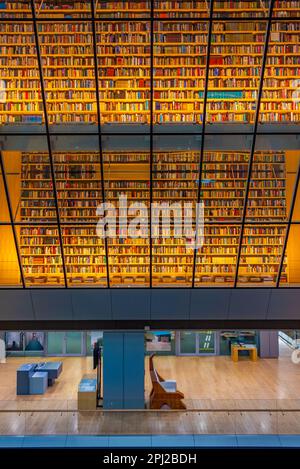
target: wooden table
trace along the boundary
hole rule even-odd
[[[231,357],[234,362],[238,362],[239,358],[239,351],[248,351],[249,353],[250,359],[253,361],[257,361],[257,347],[254,345],[250,345],[252,344],[247,345],[233,344],[231,347]]]
[[[84,375],[79,384],[78,389],[78,410],[96,410],[97,402],[97,378],[93,375]]]

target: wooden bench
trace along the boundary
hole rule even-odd
[[[184,398],[184,394],[177,389],[176,381],[170,380],[164,380],[155,369],[153,364],[153,360],[154,354],[151,354],[149,361],[149,367],[150,375],[152,383],[152,389],[150,395],[150,409],[160,409],[166,407],[173,409],[186,409],[185,405],[182,401]]]

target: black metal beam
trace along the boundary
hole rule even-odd
[[[150,288],[152,288],[152,274],[153,264],[152,260],[153,250],[152,225],[152,214],[153,192],[153,130],[154,126],[153,113],[153,108],[154,102],[153,98],[154,86],[154,0],[149,0],[151,1],[150,24],[150,149],[149,147],[150,153],[150,211],[149,215],[150,227],[150,244],[149,248],[150,260],[149,266],[150,272]]]
[[[241,229],[237,254],[236,270],[235,275],[234,284],[234,288],[236,288],[238,281],[238,275],[240,262],[240,258],[242,249],[246,220],[247,211],[248,203],[248,198],[250,190],[251,177],[254,160],[257,133],[258,123],[259,123],[260,107],[263,89],[265,72],[268,50],[272,21],[273,12],[275,0],[270,0],[269,10],[266,33],[265,37],[264,50],[261,70],[259,87],[257,103],[254,122],[253,136],[251,149],[248,168],[247,181],[245,190],[245,194],[243,208],[242,218]]]
[[[18,136],[22,137],[33,136],[38,136],[42,137],[47,135],[46,132],[8,132],[2,131],[1,126],[0,127],[0,137]],[[97,136],[99,132],[76,132],[73,131],[69,132],[50,132],[51,137],[68,136],[84,137],[89,136]],[[211,135],[209,136],[253,136],[253,132],[242,132],[234,131],[232,132],[208,131],[206,129],[205,136]],[[200,135],[197,131],[193,132],[178,132],[176,129],[176,132],[156,132],[154,131],[153,135],[157,137],[160,136],[196,136]],[[106,132],[102,130],[101,135],[104,136],[146,136],[150,133],[140,132]],[[277,135],[300,135],[300,132],[277,131],[269,131],[263,132],[257,130],[256,135],[264,136]]]
[[[98,135],[100,158],[101,181],[102,197],[102,202],[105,204],[106,198],[104,174],[103,151],[102,139],[101,128],[101,121],[100,100],[98,68],[97,42],[95,20],[95,9],[94,0],[91,0],[92,27],[93,39],[93,51],[94,61],[95,75],[96,95],[97,111]],[[106,271],[107,285],[109,289],[110,287],[109,257],[108,241],[105,235],[104,242],[105,247],[106,267]]]
[[[199,164],[198,183],[197,206],[198,208],[201,200],[202,179],[203,169],[204,146],[206,123],[207,97],[208,92],[209,74],[210,67],[209,62],[210,62],[211,44],[213,23],[214,1],[215,0],[211,0],[210,5],[209,28],[208,32],[206,61],[205,82],[203,109],[202,125],[201,142],[200,157]],[[192,284],[192,288],[196,287],[195,286],[195,278],[197,259],[197,250],[195,244],[194,250],[193,263]],[[197,245],[198,227],[198,212],[196,209],[196,233],[195,242]]]
[[[63,242],[62,231],[60,221],[60,216],[56,184],[55,171],[52,152],[51,139],[49,129],[49,123],[47,111],[47,107],[46,96],[43,73],[41,53],[40,49],[36,17],[35,13],[35,9],[34,0],[30,0],[31,4],[32,16],[34,30],[34,34],[36,47],[38,64],[40,79],[41,92],[43,104],[45,122],[46,134],[49,156],[51,178],[53,186],[53,191],[56,213],[60,245],[61,254],[65,288],[68,288],[67,276],[65,260],[64,253],[64,247]]]
[[[45,16],[36,18],[39,23],[47,22],[48,23],[72,23],[86,21],[91,21],[91,15],[75,18],[47,17]],[[193,17],[184,17],[180,16],[176,17],[166,17],[162,18],[158,16],[153,18],[161,22],[182,21],[186,22],[205,21],[209,21],[209,16],[205,16],[201,17],[197,16]],[[134,22],[149,21],[151,16],[149,16],[130,18],[120,17],[110,18],[97,16],[95,21],[108,22]],[[232,17],[226,16],[222,17],[214,16],[214,21],[218,22],[238,20],[238,22],[261,21],[266,20],[268,17],[255,17],[251,16],[241,17]],[[27,17],[14,17],[8,18],[0,17],[0,23],[28,23],[32,22],[32,16],[30,15]],[[291,16],[279,17],[273,17],[278,22],[300,21],[299,16]]]
[[[10,223],[3,226],[11,226],[13,234],[15,246],[19,267],[21,279],[21,282],[24,289],[26,287],[22,263],[22,259],[19,248],[16,230],[14,223],[14,219],[9,192],[8,184],[6,176],[5,168],[4,164],[2,151],[0,151],[0,165],[2,176],[6,199],[9,213]],[[1,180],[1,175],[0,177],[0,182]]]
[[[243,330],[247,329],[254,330],[265,330],[300,329],[300,320],[296,319],[292,320],[272,320],[261,319],[253,320],[217,320],[213,319],[171,320],[160,319],[162,320],[62,320],[58,321],[48,320],[36,320],[0,321],[0,330],[5,331],[13,331],[18,330],[31,331],[38,330],[47,331],[60,330],[64,331],[69,330],[85,331],[92,330],[138,330],[143,331],[146,327],[152,330]]]
[[[282,249],[281,257],[276,282],[276,287],[277,289],[280,285],[281,274],[283,269],[284,261],[287,247],[288,243],[289,235],[291,229],[294,210],[297,199],[298,190],[300,186],[299,184],[300,178],[300,162],[299,162],[297,174],[294,186],[293,193],[288,221],[286,232]],[[298,222],[299,223],[295,223],[295,225],[300,223]]]
[[[53,221],[39,222],[34,221],[28,222],[22,221],[24,222],[15,222],[14,224],[17,226],[44,226],[42,225],[49,226],[56,226],[57,222]],[[68,226],[83,226],[83,225],[91,227],[95,225],[89,221],[71,222],[65,221],[67,222],[61,222],[61,227]],[[268,225],[287,225],[288,221],[278,221],[274,222],[274,220],[266,220],[260,224],[261,226]],[[228,224],[228,221],[222,221],[214,222],[216,221],[207,220],[205,223],[208,225],[220,225],[220,226]],[[247,225],[257,226],[258,222],[256,221],[248,221]],[[240,226],[240,221],[233,221],[229,224],[234,225]],[[7,225],[11,223],[9,223],[0,221],[0,225]],[[293,221],[292,224],[300,224],[300,221]]]

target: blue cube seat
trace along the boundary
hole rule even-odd
[[[30,393],[29,388],[29,382],[30,378],[34,373],[36,366],[35,362],[30,364],[24,364],[19,367],[17,371],[17,395],[27,395]]]
[[[34,372],[31,377],[30,375],[29,382],[29,393],[32,394],[44,394],[47,389],[48,383],[48,373],[46,372]]]

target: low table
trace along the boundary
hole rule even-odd
[[[243,345],[241,344],[233,344],[231,347],[231,357],[234,362],[238,362],[239,358],[239,351],[248,351],[249,353],[250,359],[253,361],[257,361],[257,349],[256,345],[248,344]]]
[[[62,373],[63,363],[60,361],[56,362],[50,362],[34,363],[24,364],[19,367],[17,371],[17,395],[27,395],[31,394],[30,389],[30,381],[33,375],[33,374],[37,373],[37,378],[42,379],[41,375],[38,373],[43,373],[46,377],[48,386],[52,386],[54,384],[55,380]],[[40,390],[45,388],[42,386],[37,388]]]
[[[52,386],[62,371],[63,363],[60,361],[56,362],[49,362],[39,363],[35,369],[35,371],[40,372],[38,371],[43,371],[48,373],[48,386]]]
[[[96,410],[97,402],[97,378],[93,376],[92,377],[85,375],[81,380],[78,387],[78,410]]]

